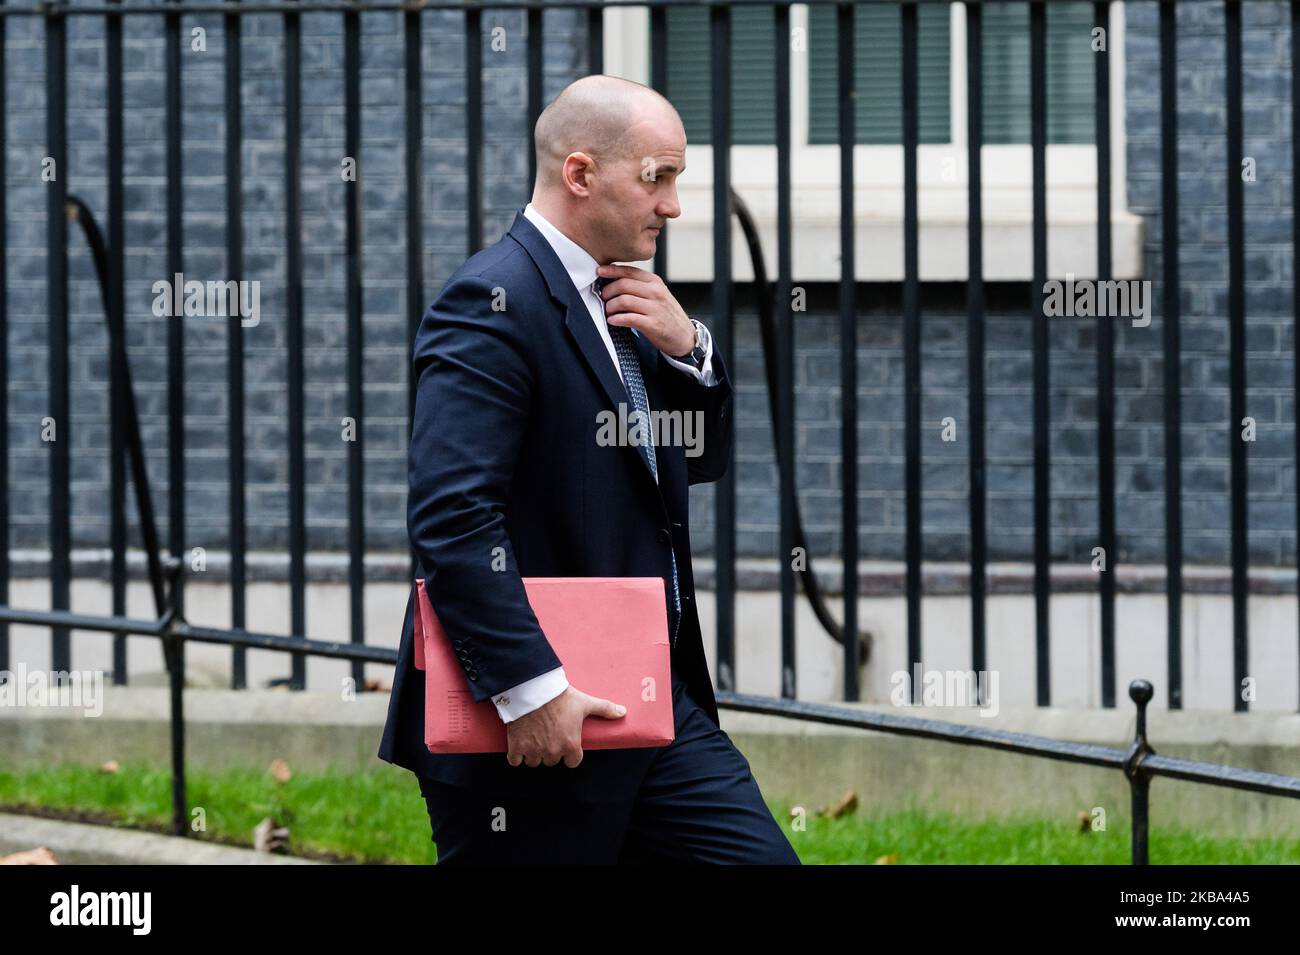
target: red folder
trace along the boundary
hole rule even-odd
[[[547,639],[560,660],[570,684],[588,694],[626,706],[626,714],[614,720],[593,716],[584,719],[581,744],[584,750],[665,746],[675,738],[665,589],[663,578],[552,577],[523,579],[528,600]],[[475,703],[467,679],[432,608],[422,579],[418,578],[414,622],[415,665],[426,672],[425,743],[431,753],[507,753],[507,728],[490,698]]]

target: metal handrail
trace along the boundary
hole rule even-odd
[[[733,188],[730,192],[731,209],[741,227],[749,251],[759,317],[759,323],[774,453],[779,468],[781,460],[781,444],[778,438],[777,380],[774,305],[772,297],[774,293],[768,281],[764,257],[755,221],[747,206]],[[833,618],[824,598],[821,585],[814,572],[813,557],[807,545],[797,494],[797,481],[794,489],[793,538],[796,545],[807,558],[798,572],[810,605],[819,623],[834,640],[842,645],[846,639],[843,626]],[[859,633],[859,640],[866,643],[858,661],[865,664],[871,644]]]
[[[108,249],[94,217],[87,204],[76,195],[69,195],[64,203],[68,219],[80,225],[90,249],[98,281],[109,337],[111,377],[115,387],[120,387],[125,406],[125,449],[132,466],[132,477],[150,583],[157,612],[161,618],[168,606],[164,584],[164,559],[160,556],[158,537],[135,397],[127,354],[124,316],[111,307],[108,286]]]

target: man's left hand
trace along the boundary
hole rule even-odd
[[[600,265],[597,271],[599,276],[607,280],[602,290],[608,324],[635,328],[657,348],[669,356],[679,356],[690,352],[695,345],[696,333],[694,325],[659,275],[636,267],[623,265]]]

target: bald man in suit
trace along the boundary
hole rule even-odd
[[[573,82],[541,113],[535,131],[538,171],[533,196],[498,242],[467,259],[424,315],[412,349],[417,396],[409,459],[408,529],[432,603],[476,701],[492,700],[508,734],[507,754],[430,754],[423,744],[424,673],[413,668],[412,597],[408,604],[380,756],[417,774],[441,863],[799,863],[797,855],[765,804],[747,761],[721,728],[703,646],[691,565],[687,486],[720,478],[729,463],[733,435],[731,383],[706,326],[688,316],[658,275],[622,263],[650,260],[665,222],[680,215],[675,182],[686,166],[686,137],[680,118],[668,100],[641,84],[597,74]],[[626,701],[599,699],[571,684],[529,605],[521,578],[536,576],[657,576],[664,580],[670,644],[675,739],[668,746],[582,751],[584,719],[619,719]],[[621,409],[633,420],[667,412],[699,428],[682,427],[680,441],[599,441],[600,422]]]

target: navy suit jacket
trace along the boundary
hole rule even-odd
[[[671,548],[677,559],[682,613],[672,665],[714,724],[720,722],[702,641],[691,565],[687,485],[719,479],[726,469],[732,447],[732,389],[719,351],[711,359],[717,383],[709,387],[672,365],[643,336],[634,335],[651,409],[703,413],[702,454],[689,458],[683,445],[657,447],[658,484],[642,447],[598,444],[599,412],[634,407],[578,290],[549,243],[520,210],[506,235],[462,264],[421,319],[412,354],[417,392],[409,454],[408,531],[433,607],[455,649],[474,700],[479,702],[561,665],[528,604],[521,576],[657,576],[665,579],[667,607],[671,608]],[[505,754],[430,754],[423,742],[425,674],[413,667],[413,585],[408,598],[380,758],[444,783],[520,796],[600,801],[631,797],[659,748],[585,750],[579,766],[510,766]],[[493,556],[504,557],[505,571],[495,570]]]

